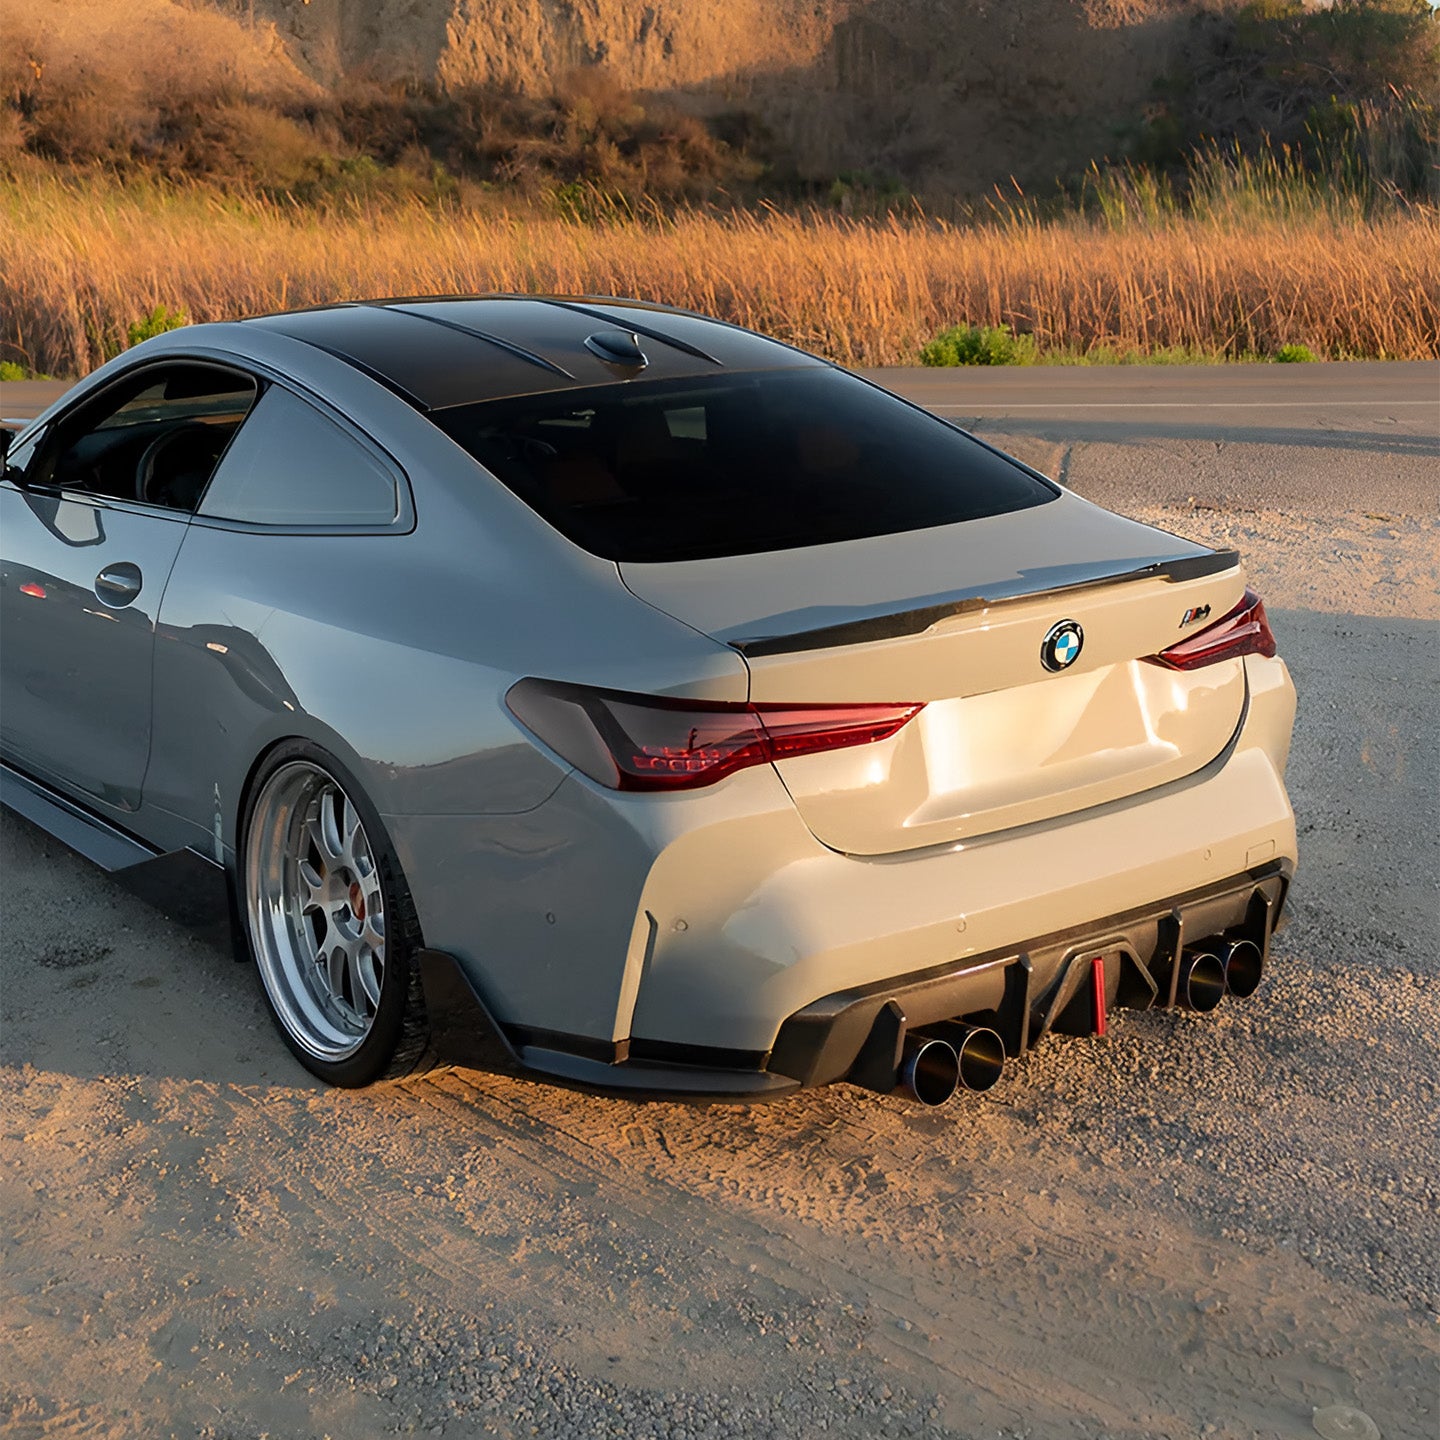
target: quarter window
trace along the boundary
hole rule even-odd
[[[291,527],[384,525],[396,519],[399,510],[397,480],[392,472],[364,445],[303,400],[275,385],[264,394],[250,419],[228,451],[205,496],[199,512],[202,517],[256,524]]]

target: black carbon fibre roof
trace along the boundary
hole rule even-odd
[[[668,379],[732,369],[757,370],[820,364],[814,358],[749,331],[690,313],[635,301],[590,297],[493,296],[417,297],[349,303],[258,317],[247,321],[319,347],[358,368],[426,412],[493,399],[642,379]],[[591,347],[585,342],[603,335],[634,335],[647,364],[641,369],[606,358],[603,344]]]

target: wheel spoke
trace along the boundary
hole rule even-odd
[[[325,853],[333,860],[344,860],[346,856],[346,838],[340,822],[340,807],[336,804],[341,794],[332,786],[320,797],[320,824],[325,836]]]
[[[325,790],[319,800],[314,825],[314,836],[317,846],[331,868],[345,858],[345,845],[341,830],[336,801],[339,792],[332,787]]]
[[[307,857],[300,860],[297,869],[300,880],[307,892],[302,901],[302,911],[309,912],[322,908],[324,901],[325,878],[321,871]]]
[[[343,796],[342,837],[343,853],[353,866],[356,858],[358,837],[363,847],[360,818],[348,796]]]
[[[344,979],[350,961],[349,948],[335,940],[329,949],[327,961],[327,978],[332,999],[342,1007],[345,1003]]]
[[[360,1008],[359,997],[363,994],[371,1012],[378,1009],[381,987],[376,955],[373,951],[361,946],[353,957],[351,965],[352,991],[356,999],[356,1009]]]
[[[366,915],[378,919],[383,918],[383,893],[379,884],[378,875],[373,875],[362,882],[362,886]]]
[[[385,939],[383,919],[383,914],[368,912],[360,938],[361,945],[373,951],[379,963],[383,964]]]

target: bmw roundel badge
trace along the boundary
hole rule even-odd
[[[1084,639],[1082,628],[1076,621],[1066,619],[1053,626],[1046,635],[1041,645],[1041,660],[1046,669],[1053,672],[1064,670],[1074,663],[1081,653]]]

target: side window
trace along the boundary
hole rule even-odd
[[[25,469],[27,483],[35,487],[60,489],[192,512],[226,448],[255,402],[258,386],[252,378],[219,367],[192,362],[179,363],[148,367],[124,377],[59,419],[50,429]]]
[[[396,476],[366,447],[306,402],[276,385],[262,397],[251,420],[238,435],[205,496],[199,512],[202,517],[276,526],[352,526],[389,524],[400,513]]]

